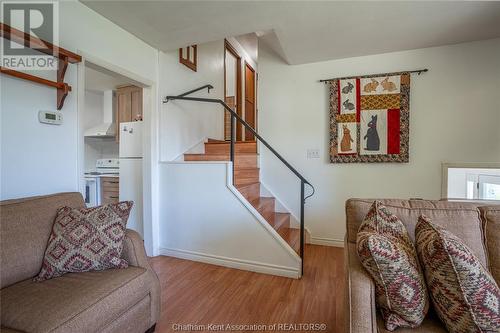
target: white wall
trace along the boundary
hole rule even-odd
[[[185,101],[171,101],[161,106],[160,117],[160,157],[162,161],[169,161],[173,160],[206,138],[223,139],[223,119],[222,106],[215,104]],[[177,95],[210,83],[214,86],[209,95],[205,89],[191,96],[224,99],[224,76],[223,72],[224,54],[224,41],[218,41],[198,45],[197,50],[197,68],[196,72],[179,63],[178,50],[160,53],[160,88],[161,98],[170,95]]]
[[[77,94],[77,65],[69,64],[65,81],[72,86],[73,90],[68,96],[63,109],[64,125],[54,126],[39,124],[37,117],[38,110],[56,110],[56,90],[29,82],[1,75],[1,161],[2,161],[0,198],[5,199],[64,191],[79,191],[80,176],[78,172],[78,163],[83,163],[83,157],[77,155],[78,139]],[[59,2],[60,45],[74,52],[83,51],[125,68],[130,71],[155,80],[157,69],[157,51],[80,3],[75,1]],[[46,77],[54,79],[55,73],[48,73]]]
[[[102,123],[103,115],[103,92],[96,92],[85,90],[85,109],[82,116],[83,122],[82,126],[84,130],[88,129]],[[102,140],[101,139],[85,138],[85,145],[84,147],[85,151],[84,155],[85,171],[90,171],[95,168],[95,161],[100,158],[102,154],[100,144]]]
[[[227,266],[292,277],[297,277],[300,270],[300,258],[293,252],[273,237],[274,230],[264,220],[260,222],[250,211],[237,196],[236,189],[230,185],[231,173],[227,163],[178,163],[174,162],[160,164],[160,205],[162,209],[160,215],[160,253]]]
[[[75,108],[68,111],[63,110],[64,124],[59,126],[42,124],[38,122],[38,110],[55,110],[56,94],[54,89],[30,83],[4,75],[0,75],[1,87],[1,174],[1,187],[0,196],[1,200],[26,196],[77,190],[78,182],[76,176],[77,159],[76,140],[76,127],[77,117]],[[71,105],[74,101],[68,96],[67,104]]]
[[[113,112],[109,112],[105,113],[104,110],[114,110],[111,99],[105,99],[103,92],[85,90],[85,108],[82,113],[81,118],[82,122],[81,127],[84,131],[105,122],[113,122]],[[119,145],[114,138],[97,138],[87,137],[83,139],[85,144],[84,165],[84,171],[90,171],[95,169],[95,164],[97,159],[108,158],[119,158]],[[109,95],[112,91],[105,92]]]
[[[259,54],[259,133],[316,186],[316,195],[306,203],[306,223],[314,239],[335,244],[341,243],[345,232],[345,220],[344,205],[346,199],[353,197],[378,198],[388,197],[401,198],[420,197],[430,199],[440,199],[441,189],[441,162],[500,162],[500,101],[497,97],[500,85],[500,39],[486,41],[353,58],[293,66],[287,65],[275,54],[260,43]],[[329,141],[328,88],[317,80],[334,77],[417,69],[427,67],[430,71],[420,76],[413,75],[411,84],[410,159],[409,164],[330,164],[328,155]],[[261,147],[261,176],[265,184],[288,206],[297,213],[299,184],[265,148]],[[307,148],[319,148],[321,159],[306,159]]]

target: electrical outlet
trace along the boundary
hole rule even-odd
[[[316,159],[320,157],[319,154],[319,149],[308,149],[307,152],[307,158],[310,159]]]

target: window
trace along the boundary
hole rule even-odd
[[[500,164],[488,164],[443,164],[443,181],[442,194],[443,198],[465,200],[485,200],[489,201],[496,200],[500,200]]]
[[[500,175],[479,175],[478,188],[479,186],[479,199],[490,200],[500,200]]]

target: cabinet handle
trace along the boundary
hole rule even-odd
[[[108,198],[115,199],[119,199],[119,197],[115,196],[111,196]]]

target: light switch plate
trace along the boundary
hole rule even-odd
[[[319,149],[308,149],[307,152],[307,158],[310,159],[316,159],[320,157],[319,154]]]

